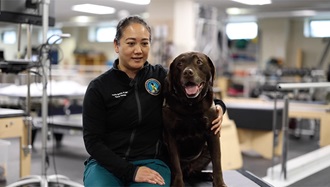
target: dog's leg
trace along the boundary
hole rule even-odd
[[[175,140],[172,136],[168,141],[169,145],[168,144],[169,151],[169,155],[172,168],[171,167],[172,178],[172,182],[171,186],[176,187],[184,187],[183,175],[182,173],[179,156],[178,149],[176,145]]]
[[[213,186],[216,187],[226,187],[226,184],[224,183],[222,170],[221,161],[221,156],[220,143],[219,134],[215,135],[213,133],[209,135],[208,142],[209,147],[212,161],[213,177]]]
[[[172,133],[172,132],[176,125],[177,121],[174,116],[176,116],[169,108],[165,107],[164,109],[163,107],[163,116],[166,116],[166,120],[164,120],[164,140],[165,140],[168,151],[171,171],[172,177],[171,182],[171,186],[176,187],[184,187],[183,175],[182,172],[180,162],[179,154],[177,145],[176,140],[174,136],[176,135]]]

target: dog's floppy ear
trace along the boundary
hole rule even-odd
[[[210,58],[209,56],[205,55],[207,59],[209,66],[211,69],[211,75],[212,77],[210,79],[210,85],[214,86],[213,85],[213,84],[215,77],[215,68],[214,64]]]
[[[169,78],[170,74],[168,73],[165,79],[164,84],[164,88],[163,93],[165,97],[168,96],[169,92],[170,94],[172,89],[171,86],[170,76]]]
[[[164,82],[164,95],[166,95],[172,92],[173,91],[172,78],[171,72],[173,71],[175,61],[176,57],[170,64],[169,68],[168,69],[167,75]]]

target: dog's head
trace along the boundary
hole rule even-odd
[[[170,65],[168,75],[166,81],[167,85],[166,85],[169,93],[174,93],[180,97],[184,97],[188,99],[199,99],[205,96],[206,94],[213,85],[214,78],[215,72],[215,68],[213,63],[209,57],[203,53],[199,52],[186,52],[188,53],[183,53],[178,56],[174,59]]]

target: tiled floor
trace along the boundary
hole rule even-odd
[[[65,135],[62,142],[62,146],[58,148],[54,145],[53,141],[48,141],[49,166],[47,170],[47,175],[55,174],[55,173],[67,176],[72,180],[81,184],[82,184],[82,179],[84,167],[83,164],[84,160],[88,157],[88,155],[84,148],[81,134]],[[317,137],[310,139],[309,136],[302,136],[299,140],[291,138],[289,142],[289,148],[288,159],[293,158],[318,148],[318,144]],[[266,171],[272,164],[271,160],[264,159],[257,155],[253,154],[243,154],[243,168],[251,172],[261,178],[266,175]],[[11,184],[19,179],[18,168],[19,168],[18,140],[16,139],[8,139],[11,143],[8,167],[7,184]],[[41,149],[40,132],[37,136],[32,153],[32,165],[31,174],[36,175],[41,175]],[[275,164],[280,163],[280,159],[278,156],[275,160]],[[5,187],[5,184],[1,185]]]

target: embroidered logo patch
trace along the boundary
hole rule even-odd
[[[150,93],[152,95],[157,95],[159,94],[161,89],[161,85],[159,81],[155,79],[148,79],[145,83],[145,87],[149,94]]]

